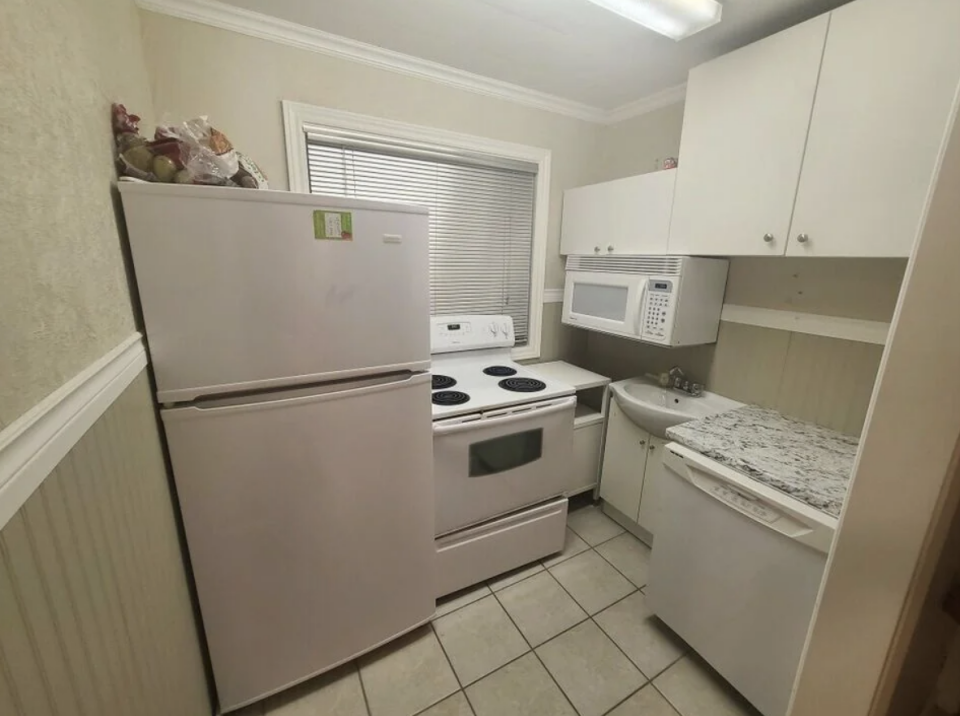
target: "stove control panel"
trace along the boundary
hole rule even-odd
[[[458,315],[454,316],[431,316],[431,354],[495,348],[513,347],[515,340],[513,322],[510,316]]]

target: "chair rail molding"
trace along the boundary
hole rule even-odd
[[[136,332],[86,368],[0,432],[0,530],[6,524],[85,433],[147,366],[147,357],[141,334]]]

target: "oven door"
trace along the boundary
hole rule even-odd
[[[640,311],[643,300],[643,292],[648,277],[634,274],[619,274],[570,271],[566,273],[563,307],[562,322],[574,326],[634,337],[639,336]]]
[[[573,423],[576,398],[572,396],[434,422],[434,467],[436,488],[437,534],[441,535],[561,494],[569,483],[569,472],[572,468]]]

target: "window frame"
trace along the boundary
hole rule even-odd
[[[512,358],[516,360],[538,359],[541,353],[543,310],[550,193],[551,154],[550,150],[354,113],[283,100],[282,107],[289,190],[301,193],[310,193],[307,154],[307,132],[333,128],[387,137],[417,144],[428,150],[455,150],[536,164],[538,168],[535,191],[529,305],[529,333],[527,345],[512,350]]]

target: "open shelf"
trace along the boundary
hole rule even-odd
[[[603,414],[586,405],[578,403],[575,410],[574,429],[603,422],[604,418]]]

